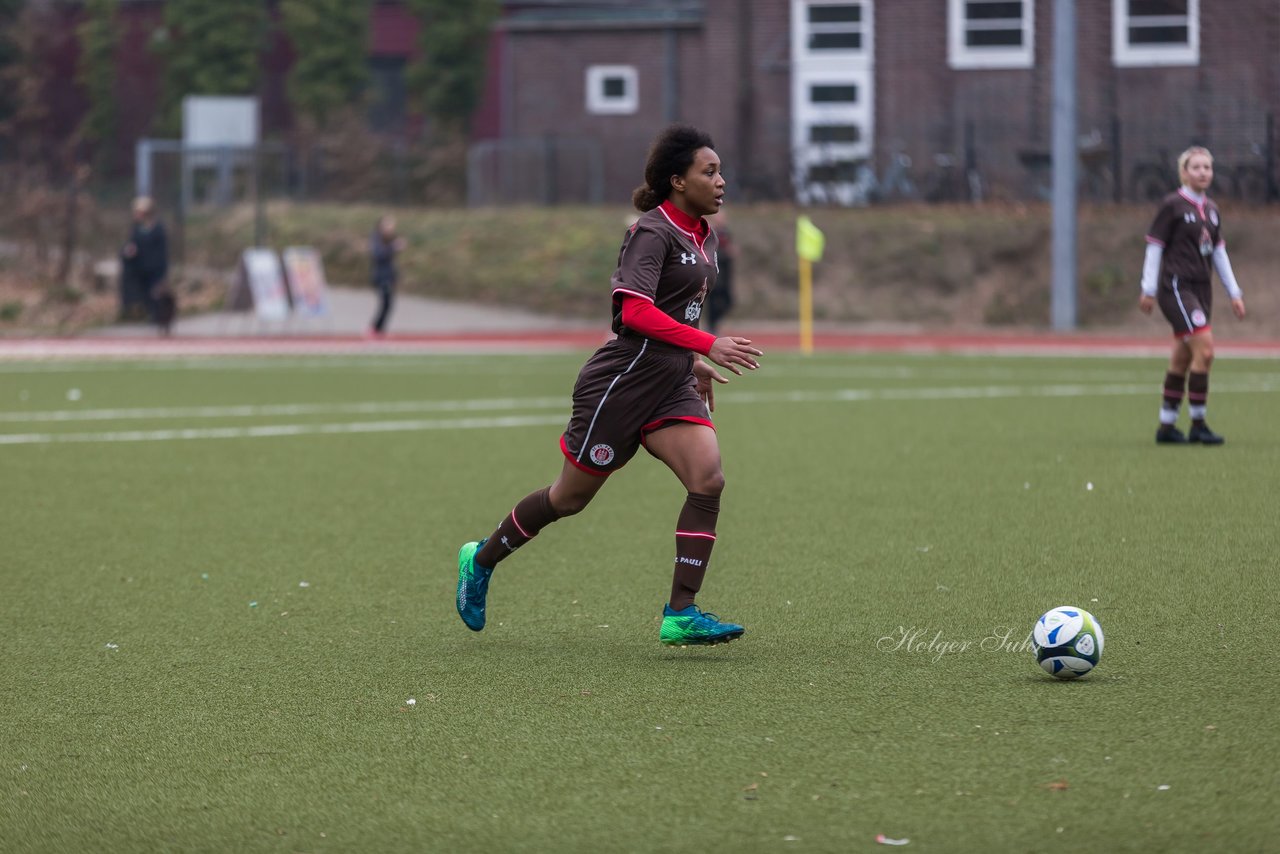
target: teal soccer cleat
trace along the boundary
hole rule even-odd
[[[478,632],[484,628],[486,620],[485,607],[488,586],[493,570],[479,565],[475,562],[475,555],[484,541],[466,543],[461,548],[458,555],[458,582],[456,600],[456,606],[460,617],[469,629]]]
[[[664,611],[660,632],[661,643],[669,645],[711,645],[729,642],[742,636],[745,630],[742,626],[726,622],[721,622],[716,615],[703,611],[695,605],[691,605],[681,610],[677,611],[666,605]]]

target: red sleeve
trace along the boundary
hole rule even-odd
[[[623,294],[621,320],[626,327],[642,335],[670,344],[689,349],[704,355],[709,354],[712,345],[716,339],[714,335],[676,321],[651,302],[641,298]]]

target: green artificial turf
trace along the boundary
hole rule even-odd
[[[643,451],[582,515],[554,524],[495,573],[484,633],[467,632],[453,610],[457,546],[488,533],[522,495],[551,481],[562,464],[557,442],[581,354],[0,364],[0,851],[476,851],[876,851],[876,834],[910,839],[909,851],[1275,851],[1280,759],[1274,634],[1280,368],[1273,362],[1222,359],[1214,369],[1209,421],[1229,439],[1222,449],[1153,444],[1163,360],[770,354],[762,371],[720,388],[716,415],[727,479],[715,556],[699,604],[747,627],[741,642],[708,649],[668,649],[657,642],[682,488]],[[1107,633],[1101,666],[1081,682],[1058,682],[1041,673],[1024,641],[1041,612],[1066,603],[1090,609]]]

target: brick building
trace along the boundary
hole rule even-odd
[[[1034,198],[1047,190],[1051,123],[1052,0],[663,0],[527,2],[508,0],[499,29],[500,104],[490,133],[513,148],[539,139],[560,183],[564,167],[555,156],[556,140],[572,140],[584,163],[600,162],[601,197],[620,202],[639,177],[646,142],[658,126],[675,119],[698,123],[713,132],[734,190],[747,198],[798,197],[815,201],[859,201],[869,175],[880,186],[903,163],[896,193],[955,200],[972,196]],[[1276,196],[1275,117],[1280,110],[1280,3],[1262,0],[1077,0],[1078,106],[1086,192],[1102,201],[1145,196],[1169,183],[1170,162],[1183,147],[1196,142],[1213,148],[1221,167],[1217,193],[1261,199]]]
[[[673,119],[698,123],[714,135],[736,200],[797,198],[813,202],[856,203],[874,194],[932,199],[1037,198],[1047,191],[1051,128],[1053,0],[505,0],[490,41],[486,93],[474,119],[469,181],[473,203],[598,201],[624,202],[641,175],[646,146],[656,130]],[[1101,200],[1135,199],[1168,189],[1172,158],[1190,143],[1206,144],[1219,159],[1216,194],[1274,201],[1277,197],[1276,117],[1280,110],[1280,3],[1275,0],[1077,0],[1078,114],[1085,195]],[[402,0],[374,0],[369,28],[370,124],[382,133],[412,140],[422,131],[405,89],[405,72],[417,49],[420,24]],[[117,85],[121,160],[128,160],[135,139],[150,133],[160,91],[161,63],[147,45],[162,21],[163,0],[128,0],[120,5]],[[293,52],[276,28],[262,57],[263,132],[279,136],[291,125],[286,83]],[[65,3],[65,38],[56,41],[57,84],[49,96],[58,122],[70,128],[85,105],[74,84],[76,3]]]

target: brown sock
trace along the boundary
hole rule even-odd
[[[521,546],[538,534],[542,528],[561,517],[551,505],[549,496],[550,486],[530,494],[520,501],[499,525],[476,554],[475,560],[478,565],[491,569]]]
[[[1187,398],[1193,425],[1204,426],[1209,384],[1209,373],[1190,372],[1189,376]]]
[[[1186,382],[1185,375],[1172,372],[1168,372],[1165,379],[1162,396],[1162,402],[1160,424],[1171,427],[1176,424],[1179,410],[1183,399]]]
[[[694,493],[689,493],[678,519],[676,534],[676,553],[672,588],[669,604],[672,609],[681,610],[692,604],[701,586],[716,538],[715,531],[720,503],[720,496]]]

